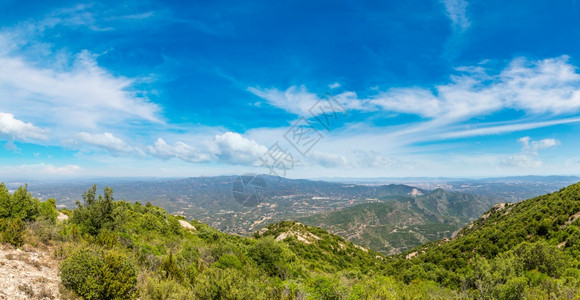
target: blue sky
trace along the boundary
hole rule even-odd
[[[50,178],[86,176],[202,176],[246,173],[273,173],[290,177],[377,177],[432,176],[471,177],[539,174],[580,175],[579,137],[580,119],[580,6],[574,1],[382,1],[362,3],[355,1],[296,1],[281,3],[270,1],[221,2],[121,1],[78,2],[74,1],[5,1],[0,2],[0,176],[4,178]],[[295,140],[297,123],[316,137],[310,142]]]

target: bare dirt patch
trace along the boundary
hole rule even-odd
[[[16,249],[8,245],[0,245],[0,299],[60,299],[59,287],[60,279],[58,272],[58,263],[51,256],[49,252],[36,249],[29,249],[25,247],[26,250]]]

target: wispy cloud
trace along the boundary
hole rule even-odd
[[[433,139],[443,139],[460,138],[478,136],[493,135],[539,128],[565,124],[576,123],[580,122],[580,118],[566,118],[551,121],[533,122],[529,122],[518,124],[487,125],[481,128],[476,128],[464,130],[452,131],[433,136]]]
[[[467,16],[467,9],[468,5],[467,1],[463,0],[443,0],[442,3],[444,4],[447,15],[451,21],[454,31],[462,32],[469,28],[470,22]]]
[[[514,59],[502,70],[488,70],[481,66],[469,66],[457,68],[457,73],[451,76],[449,83],[426,88],[420,87],[402,87],[388,89],[368,98],[359,99],[356,93],[351,91],[342,92],[334,97],[347,109],[365,112],[388,112],[420,116],[421,120],[406,124],[391,135],[400,136],[420,134],[423,139],[444,139],[505,133],[556,125],[578,122],[580,119],[568,117],[580,111],[580,75],[576,71],[576,66],[569,63],[567,55],[561,57],[532,61],[521,58]],[[292,86],[284,91],[273,89],[260,90],[252,87],[249,90],[273,105],[295,114],[304,114],[320,98],[315,94],[307,91],[305,87]],[[526,117],[521,120],[499,123],[495,120],[486,123],[485,118],[504,110],[521,111],[526,113]],[[470,119],[479,118],[478,123],[470,124]]]
[[[97,56],[85,50],[72,54],[52,49],[41,41],[42,32],[60,24],[69,26],[82,20],[72,19],[66,16],[75,16],[82,19],[78,12],[85,9],[81,7],[68,12],[64,11],[39,21],[22,22],[17,27],[0,29],[0,97],[3,111],[2,120],[3,133],[18,137],[43,138],[54,144],[80,130],[91,131],[119,127],[119,124],[138,123],[159,124],[163,123],[160,107],[151,101],[135,87],[140,78],[129,78],[113,74],[100,66],[97,61]],[[12,114],[17,113],[24,122],[14,119]],[[46,56],[55,57],[55,60],[47,61]]]
[[[560,141],[551,138],[547,139],[543,139],[538,141],[534,141],[528,136],[518,139],[518,143],[522,144],[522,149],[520,153],[515,154],[507,156],[501,161],[501,165],[505,167],[528,168],[537,168],[542,167],[543,163],[538,154],[538,150],[550,148],[560,144]]]
[[[78,173],[83,170],[80,166],[75,164],[59,165],[55,165],[42,162],[37,164],[28,164],[13,166],[3,166],[0,171],[0,175],[9,176],[13,178],[19,176],[26,176],[27,178],[34,177],[40,175],[73,175]]]
[[[168,144],[164,139],[158,138],[156,142],[152,145],[148,147],[149,152],[153,155],[159,158],[164,159],[170,159],[174,158],[179,159],[186,162],[193,163],[206,162],[212,159],[210,155],[201,151],[194,147],[183,142],[177,142],[172,145]]]
[[[129,145],[123,140],[119,138],[108,132],[101,134],[91,134],[86,132],[82,132],[77,135],[85,144],[93,145],[106,150],[114,154],[119,153],[132,153],[139,150],[138,149]]]

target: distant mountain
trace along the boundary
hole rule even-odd
[[[385,202],[361,204],[330,212],[313,215],[298,219],[305,224],[322,227],[355,243],[360,244],[385,254],[395,254],[427,242],[444,238],[449,238],[458,230],[490,208],[496,202],[491,198],[437,189],[426,194],[413,197],[402,196]]]
[[[115,199],[124,199],[131,201],[150,202],[165,209],[170,213],[202,221],[225,232],[248,235],[270,223],[296,218],[316,213],[333,210],[353,205],[387,200],[394,197],[420,195],[426,192],[425,190],[404,185],[395,184],[375,186],[369,186],[283,178],[265,175],[259,175],[265,182],[265,191],[258,206],[241,206],[233,196],[234,183],[240,176],[228,176],[164,179],[146,179],[134,180],[98,179],[90,183],[85,180],[78,182],[47,183],[45,184],[37,183],[29,189],[34,195],[42,199],[55,198],[58,205],[72,208],[83,192],[95,182],[99,187],[110,186],[115,190]],[[15,183],[11,186],[16,186],[21,183]]]
[[[424,177],[384,178],[326,178],[325,181],[336,182],[340,182],[352,184],[376,185],[393,184],[401,184],[418,187],[428,190],[432,190],[440,188],[450,191],[469,193],[479,195],[483,195],[501,200],[505,202],[516,202],[559,190],[563,187],[573,184],[580,181],[580,177],[574,176],[511,176],[509,177],[498,177],[474,179],[466,178]]]

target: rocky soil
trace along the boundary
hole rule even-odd
[[[0,300],[8,299],[12,300],[21,299],[60,299],[59,287],[60,279],[58,275],[58,263],[51,256],[49,251],[36,249],[25,246],[21,249],[16,249],[8,245],[4,245],[0,244]]]

